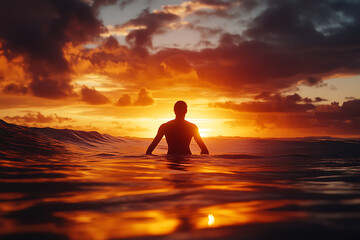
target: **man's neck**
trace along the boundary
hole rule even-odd
[[[177,121],[185,121],[185,116],[176,116],[175,119]]]

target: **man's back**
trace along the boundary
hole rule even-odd
[[[189,146],[192,138],[195,134],[197,130],[197,129],[196,125],[184,120],[178,120],[174,119],[174,120],[168,122],[164,124],[160,127],[161,131],[163,131],[164,135],[165,135],[168,146],[168,154],[191,154],[191,152]]]
[[[193,137],[201,149],[201,154],[208,154],[209,152],[202,139],[199,133],[197,126],[185,120],[185,115],[187,112],[187,104],[183,101],[177,101],[174,106],[174,110],[176,118],[160,126],[157,134],[152,142],[147,149],[146,154],[152,154],[152,152],[164,136],[165,135],[168,146],[168,154],[174,155],[183,154],[192,154],[189,147],[192,137]]]

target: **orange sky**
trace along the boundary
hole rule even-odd
[[[10,123],[31,126],[93,130],[118,136],[153,137],[161,123],[173,118],[173,104],[178,100],[185,100],[189,106],[187,119],[198,125],[202,136],[280,137],[331,136],[353,137],[360,136],[360,80],[359,37],[351,33],[360,28],[360,20],[353,10],[360,7],[360,3],[346,2],[341,6],[332,6],[329,1],[305,4],[297,1],[286,2],[206,0],[184,1],[91,1],[71,0],[56,4],[52,1],[45,1],[34,4],[24,2],[21,7],[9,2],[0,4],[0,9],[6,9],[0,18],[0,118]]]

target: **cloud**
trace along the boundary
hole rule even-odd
[[[121,96],[115,104],[117,106],[131,106],[131,99],[130,95],[126,94],[125,94]]]
[[[66,75],[60,74],[53,74],[41,73],[35,77],[33,79],[29,86],[34,95],[40,97],[52,99],[59,99],[74,95],[73,88],[71,84],[71,78],[65,74]]]
[[[353,99],[355,100],[346,101],[341,105],[336,102],[329,104],[324,104],[316,106],[313,110],[305,112],[289,112],[273,114],[269,113],[259,113],[254,124],[263,130],[274,129],[301,129],[301,133],[305,135],[356,135],[360,134],[360,99]]]
[[[153,11],[145,10],[136,18],[116,27],[126,31],[129,47],[120,45],[114,37],[109,37],[99,48],[79,50],[69,61],[73,69],[82,69],[84,73],[95,72],[109,76],[127,87],[143,87],[160,89],[179,85],[186,86],[200,86],[209,88],[223,94],[236,95],[256,94],[263,91],[278,92],[302,84],[312,87],[326,86],[326,79],[336,73],[355,74],[360,73],[360,63],[356,49],[360,47],[358,36],[350,33],[360,28],[360,19],[351,9],[360,9],[360,3],[344,1],[338,8],[333,3],[325,1],[314,1],[306,5],[301,1],[269,1],[265,3],[260,1],[256,4],[263,11],[255,11],[253,17],[249,19],[243,33],[235,33],[227,32],[223,29],[212,28],[200,26],[204,18],[198,18],[199,23],[195,21],[185,26],[198,30],[204,37],[224,33],[220,36],[217,47],[203,39],[201,44],[208,47],[198,50],[190,50],[171,48],[160,48],[156,53],[152,47],[152,40],[155,35],[170,31],[169,24],[182,21],[183,16],[180,10],[190,15],[194,9],[214,8],[214,6],[230,11],[244,11],[251,7],[248,1],[196,1],[186,2],[179,5],[166,5],[160,10]]]
[[[188,73],[189,72],[193,69],[192,68],[190,64],[188,59],[185,56],[181,55],[173,55],[163,60],[163,65],[165,68],[169,68],[178,72]]]
[[[154,101],[150,95],[150,93],[145,89],[147,88],[141,88],[138,93],[138,95],[135,101],[133,103],[129,94],[123,94],[118,100],[115,104],[117,106],[121,106],[119,107],[126,106],[146,106],[154,104],[155,101]]]
[[[116,39],[115,37],[111,36],[107,38],[106,39],[103,43],[102,46],[105,50],[112,51],[116,50],[120,48],[120,44],[119,43]]]
[[[117,0],[93,0],[92,7],[97,10],[102,6],[113,5],[117,3],[119,1]]]
[[[20,0],[16,1],[5,0],[0,2],[0,40],[3,46],[4,54],[9,61],[18,56],[22,56],[24,60],[23,68],[29,73],[31,80],[29,87],[32,93],[36,96],[47,98],[63,98],[73,94],[73,89],[70,76],[71,68],[64,56],[63,49],[67,44],[78,45],[91,39],[99,35],[103,30],[102,24],[96,17],[96,11],[88,4],[80,0],[67,0],[57,1],[53,0],[33,1]]]
[[[222,29],[216,28],[207,27],[201,26],[197,26],[193,24],[187,23],[189,24],[184,25],[186,28],[197,31],[199,33],[200,33],[202,39],[207,39],[211,37],[221,35],[219,34],[223,33]]]
[[[209,105],[212,107],[217,107],[227,109],[229,109],[240,112],[257,112],[261,113],[270,112],[305,112],[309,110],[315,109],[315,105],[310,103],[308,98],[304,100],[297,94],[288,95],[284,96],[280,94],[272,94],[265,92],[256,96],[255,97],[256,101],[251,101],[239,103],[235,103],[231,101],[228,101],[224,103],[213,103]]]
[[[13,83],[9,83],[11,84],[6,85],[2,90],[3,93],[8,94],[23,95],[27,94],[29,90],[28,87],[23,86],[19,84]]]
[[[315,99],[307,98],[308,97],[302,99],[302,101],[306,103],[313,103],[326,101],[328,100],[320,97],[315,97]]]
[[[138,98],[135,101],[133,105],[136,106],[144,106],[151,105],[155,102],[154,101],[150,96],[149,92],[144,88],[141,88],[138,94]]]
[[[200,80],[212,83],[227,91],[233,91],[247,93],[256,93],[266,88],[270,91],[276,91],[294,86],[300,82],[309,86],[327,86],[323,81],[335,73],[356,74],[360,73],[360,63],[357,50],[360,46],[360,36],[352,33],[360,31],[360,19],[355,10],[360,10],[360,3],[353,1],[345,1],[338,5],[330,1],[315,1],[308,3],[301,1],[267,1],[262,3],[264,10],[257,13],[258,15],[248,22],[247,27],[242,34],[224,33],[220,39],[218,47],[214,48],[207,48],[200,51],[178,51],[177,53],[186,57],[194,68]],[[164,49],[160,55],[169,55],[176,52],[172,49]],[[213,1],[227,6],[225,1]],[[244,5],[239,5],[245,9]],[[194,24],[194,28],[199,26]]]
[[[22,116],[17,115],[15,116],[5,116],[4,118],[5,120],[13,123],[26,125],[29,124],[36,123],[34,124],[51,123],[61,123],[71,121],[74,119],[66,117],[61,117],[56,114],[51,114],[46,116],[39,112],[35,113],[34,112],[30,112]]]
[[[227,11],[236,5],[238,5],[243,1],[232,1],[210,0],[196,0],[194,1],[185,1],[178,5],[166,5],[162,6],[163,11],[166,12],[175,14],[184,17],[188,15],[210,16],[229,17],[230,15]]]
[[[252,5],[250,1],[187,1],[177,5],[166,5],[160,10],[145,10],[137,17],[114,27],[126,35],[128,46],[121,45],[112,35],[96,48],[82,48],[78,43],[85,42],[101,33],[103,25],[96,18],[96,11],[90,5],[74,0],[75,6],[68,14],[57,5],[62,5],[67,9],[68,0],[59,3],[44,0],[44,9],[50,8],[49,15],[41,16],[43,21],[35,22],[35,14],[31,11],[29,23],[16,15],[17,21],[9,19],[10,26],[24,22],[35,30],[27,38],[21,33],[24,39],[39,39],[44,41],[34,41],[33,46],[29,43],[17,42],[17,38],[0,29],[0,37],[4,42],[4,48],[10,51],[7,55],[9,60],[14,53],[24,55],[25,66],[31,74],[31,83],[17,85],[29,88],[28,93],[47,98],[62,98],[74,94],[70,73],[77,75],[92,73],[107,75],[124,86],[132,89],[143,87],[157,89],[179,86],[201,86],[223,94],[231,95],[260,93],[265,89],[271,92],[278,92],[301,83],[313,87],[326,85],[326,78],[336,73],[356,74],[360,73],[360,63],[357,51],[359,47],[359,36],[353,33],[360,29],[360,19],[355,10],[360,9],[360,4],[354,1],[345,1],[337,6],[331,1],[316,1],[306,4],[301,1],[259,1]],[[242,13],[257,6],[262,10],[251,12],[255,15],[248,19],[243,32],[225,32],[227,29],[211,28],[206,24],[206,18],[200,17],[184,26],[195,29],[204,37],[215,36],[222,33],[217,46],[205,39],[198,43],[207,47],[200,50],[190,50],[171,48],[153,49],[153,37],[171,30],[170,25],[184,20],[184,16],[194,14],[197,10],[212,12],[216,9],[233,13]],[[39,30],[58,22],[60,26],[41,35]],[[114,1],[98,1],[98,4],[112,4]],[[22,93],[13,87],[7,93]],[[51,18],[56,13],[60,16],[58,20]],[[133,1],[122,1],[125,5]],[[69,24],[78,20],[79,24]],[[35,7],[29,6],[30,11]]]
[[[120,8],[123,9],[125,8],[129,5],[137,1],[138,0],[121,0],[120,3]]]
[[[81,100],[89,104],[94,105],[99,105],[109,103],[109,99],[101,93],[96,90],[94,89],[96,88],[88,88],[87,86],[83,86],[81,90]]]
[[[324,81],[320,78],[322,77],[317,77],[309,76],[308,78],[301,81],[299,82],[307,86],[309,86],[324,87],[328,85],[322,82]]]
[[[354,100],[345,101],[340,107],[339,103],[335,102],[334,102],[330,105],[323,105],[318,107],[315,112],[315,115],[317,119],[335,120],[347,120],[356,119],[360,120],[360,99],[352,99]]]
[[[161,12],[150,12],[146,8],[138,17],[130,20],[117,28],[139,28],[134,30],[133,30],[126,36],[126,40],[128,44],[140,54],[147,54],[147,48],[152,48],[152,36],[155,34],[163,33],[165,24],[173,21],[179,19],[179,16],[169,13]]]

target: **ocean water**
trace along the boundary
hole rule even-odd
[[[199,150],[196,145],[191,145],[194,156],[174,157],[166,155],[166,144],[164,139],[151,156],[143,155],[151,139],[143,139],[115,137],[98,133],[46,128],[29,128],[8,124],[0,120],[0,239],[63,239],[86,240],[147,239],[360,239],[360,139],[312,138],[290,139],[204,138],[211,155],[198,155]]]

